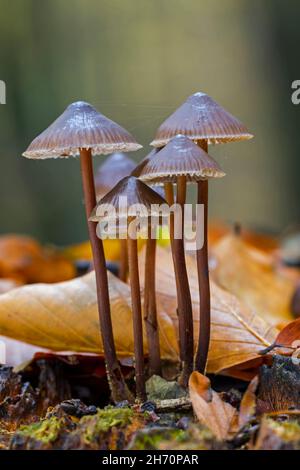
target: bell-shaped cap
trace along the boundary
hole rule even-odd
[[[241,122],[213,100],[211,97],[204,93],[199,92],[192,95],[170,116],[161,124],[151,145],[155,147],[162,147],[166,145],[172,137],[178,134],[184,134],[194,141],[205,140],[210,144],[224,143],[234,141],[246,140],[253,137]]]
[[[28,148],[23,154],[24,157],[34,159],[56,158],[74,156],[78,155],[81,148],[90,149],[93,155],[102,154],[108,154],[120,151],[135,151],[142,147],[136,141],[132,135],[119,125],[100,113],[91,105],[83,101],[79,101],[69,105],[66,109],[48,128],[35,138]]]
[[[167,204],[165,200],[155,191],[141,181],[132,176],[130,176],[123,179],[109,192],[98,202],[91,215],[89,221],[99,222],[103,217],[106,220],[113,218],[117,219],[121,216],[123,219],[125,212],[130,217],[134,217],[140,214],[143,216],[161,216],[162,214],[157,208],[158,206]]]
[[[133,176],[137,178],[141,175],[140,174],[144,167],[148,162],[159,150],[160,149],[154,148],[137,164],[131,173],[131,176]]]
[[[206,152],[187,137],[183,135],[178,135],[171,139],[169,143],[152,157],[141,170],[139,178],[146,183],[156,184],[160,184],[164,182],[176,182],[177,176],[186,176],[188,182],[203,180],[209,178],[216,178],[225,176],[225,174],[221,169],[216,161],[210,156]]]
[[[114,153],[107,158],[102,165],[99,166],[95,176],[95,183],[97,198],[101,198],[115,186],[119,181],[125,177],[130,175],[133,170],[136,166],[136,163],[125,154],[121,153]]]

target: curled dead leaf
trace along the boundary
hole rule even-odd
[[[240,406],[238,423],[240,428],[244,426],[252,419],[255,414],[256,410],[256,393],[259,381],[258,376],[255,376],[251,381],[248,386],[243,396]]]
[[[189,391],[194,411],[200,423],[208,427],[213,434],[219,439],[222,440],[230,438],[237,430],[237,421],[238,417],[237,410],[231,405],[223,401],[215,391],[211,389],[209,379],[205,376],[197,372],[193,372],[190,377],[189,382]]]

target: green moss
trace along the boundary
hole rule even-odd
[[[91,442],[101,433],[105,433],[109,431],[112,427],[125,427],[132,423],[132,419],[134,416],[134,411],[128,408],[118,408],[108,407],[104,409],[99,409],[96,415],[83,417],[80,421],[81,427],[84,427],[83,439],[87,442]]]
[[[151,428],[153,429],[148,429],[137,432],[137,433],[129,449],[136,450],[154,450],[159,448],[160,443],[164,441],[179,442],[185,440],[186,436],[185,431],[177,429],[163,428]]]
[[[277,422],[271,419],[268,420],[268,425],[282,440],[287,441],[296,441],[294,440],[300,441],[300,426],[298,422],[296,421],[291,421]]]
[[[50,417],[52,418],[42,420],[37,423],[31,424],[32,425],[21,426],[19,430],[18,429],[18,434],[25,437],[28,437],[46,444],[53,442],[57,439],[58,436],[63,424],[63,420],[56,417]]]

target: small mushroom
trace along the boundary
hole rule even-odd
[[[198,144],[203,150],[207,152],[208,144],[214,144],[245,140],[252,138],[253,136],[241,122],[213,100],[210,96],[202,92],[197,92],[189,97],[178,109],[161,124],[151,145],[159,148],[165,146],[171,138],[180,133],[185,135]],[[210,316],[210,295],[207,240],[207,215],[208,193],[208,184],[207,180],[199,180],[198,185],[198,204],[204,204],[204,243],[202,249],[197,250],[197,257],[198,275],[200,287],[200,314],[209,320]],[[196,369],[203,373],[205,370],[209,345],[209,336],[206,329],[200,328],[198,346],[196,357]]]
[[[100,113],[92,106],[85,102],[80,101],[70,104],[66,109],[46,130],[36,137],[23,154],[27,158],[35,159],[58,158],[63,158],[80,155],[82,181],[87,221],[95,268],[100,326],[107,369],[108,378],[114,400],[119,401],[128,398],[129,394],[124,381],[117,358],[114,342],[109,297],[107,274],[102,240],[97,237],[95,224],[88,220],[91,213],[96,204],[95,186],[93,172],[92,156],[100,154],[107,154],[119,151],[134,151],[142,148],[127,131],[117,124]]]
[[[128,251],[129,271],[131,290],[133,321],[134,347],[136,378],[136,385],[137,399],[143,401],[146,399],[144,365],[143,335],[140,287],[138,264],[137,232],[134,239],[128,231],[128,226],[139,215],[131,210],[135,207],[142,206],[143,210],[142,215],[147,217],[147,226],[150,234],[151,221],[148,220],[150,216],[157,217],[162,214],[152,205],[159,205],[166,204],[165,200],[149,187],[134,177],[130,176],[123,179],[108,193],[99,201],[92,213],[90,220],[100,222],[99,229],[101,235],[101,221],[109,222],[113,222],[112,229],[117,231],[118,236],[127,236]],[[127,224],[125,228],[121,221],[124,217],[124,206],[119,203],[125,200],[126,197],[127,209]],[[106,214],[106,208],[114,208],[113,214]]]
[[[117,184],[120,180],[129,175],[130,175],[136,166],[135,162],[123,153],[114,153],[107,158],[103,164],[99,166],[95,176],[96,196],[98,201]],[[128,267],[128,256],[126,240],[120,239],[120,253],[119,278],[125,282],[126,282]]]
[[[146,183],[157,184],[164,182],[170,185],[177,182],[177,202],[182,206],[182,226],[184,223],[184,205],[186,201],[186,186],[187,182],[196,182],[206,180],[211,177],[215,178],[224,176],[224,172],[220,168],[218,164],[204,151],[188,138],[182,135],[179,135],[175,137],[146,164],[140,174],[140,179]],[[176,283],[178,291],[179,331],[181,350],[181,355],[184,362],[184,366],[182,374],[182,382],[185,383],[193,367],[193,357],[194,353],[193,338],[193,322],[191,298],[185,260],[184,245],[184,236],[179,240],[173,239],[173,250],[175,274],[177,279]],[[208,337],[210,329],[210,318],[201,314],[200,319],[200,329],[205,330]]]
[[[144,317],[149,353],[149,375],[162,375],[158,325],[157,316],[156,287],[155,284],[156,249],[156,238],[151,237],[149,233],[146,243],[145,265],[144,282]],[[153,149],[134,169],[131,174],[132,176],[139,177],[142,170],[147,163],[158,151],[157,149]],[[156,191],[159,195],[163,196],[163,191]],[[150,226],[148,230],[152,230]]]

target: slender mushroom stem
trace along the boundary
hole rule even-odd
[[[182,236],[179,240],[174,238],[174,215],[171,211],[170,218],[170,237],[176,284],[178,309],[179,333],[179,343],[180,357],[182,364],[182,372],[179,380],[182,386],[187,387],[189,376],[193,369],[193,328],[192,307],[190,291],[186,267],[184,248],[184,240]],[[181,205],[182,211],[182,229],[184,221],[184,205],[186,197],[186,178],[179,177],[177,181],[177,203]],[[169,205],[172,206],[174,202],[174,195],[172,183],[165,183],[165,197]]]
[[[149,372],[150,376],[155,375],[161,375],[162,371],[161,366],[160,348],[157,315],[156,301],[155,284],[156,247],[156,239],[152,238],[151,225],[149,225],[148,234],[148,238],[146,244],[145,274],[144,293],[144,322],[145,322],[149,354]]]
[[[170,207],[174,204],[174,195],[173,184],[171,183],[166,183],[164,184],[165,198],[167,202]],[[174,238],[174,215],[172,211],[170,214],[170,239],[172,245]]]
[[[81,171],[87,223],[94,261],[96,280],[98,307],[101,332],[108,379],[113,400],[117,402],[130,398],[130,393],[127,389],[121,371],[117,358],[114,342],[110,306],[107,273],[102,240],[97,237],[95,223],[89,221],[90,214],[96,205],[96,200],[93,171],[91,149],[80,149],[80,155]]]
[[[204,222],[203,224],[204,240],[202,248],[196,250],[197,264],[198,278],[200,301],[199,333],[198,345],[195,362],[195,369],[202,373],[205,373],[210,340],[211,317],[210,308],[210,286],[209,279],[208,256],[208,238],[207,234],[208,226],[208,180],[198,181],[198,189],[197,204],[204,204]],[[207,142],[204,141],[198,144],[207,152]]]
[[[127,277],[128,265],[128,259],[127,240],[125,239],[120,239],[120,255],[119,274],[119,278],[124,282],[126,282]]]
[[[146,396],[144,366],[143,336],[142,317],[140,287],[138,265],[138,257],[137,240],[128,237],[127,243],[128,245],[128,258],[131,293],[133,324],[134,346],[135,364],[136,386],[136,393],[138,401],[146,401]]]
[[[174,244],[175,262],[177,274],[179,281],[179,285],[180,293],[178,305],[179,315],[179,332],[180,344],[183,362],[182,367],[182,371],[180,381],[183,386],[187,386],[189,377],[193,370],[194,354],[193,329],[193,317],[191,296],[185,258],[184,239],[184,208],[186,200],[186,176],[177,176],[177,195],[176,202],[180,205],[182,214],[181,223],[181,237],[177,239],[175,235]]]

